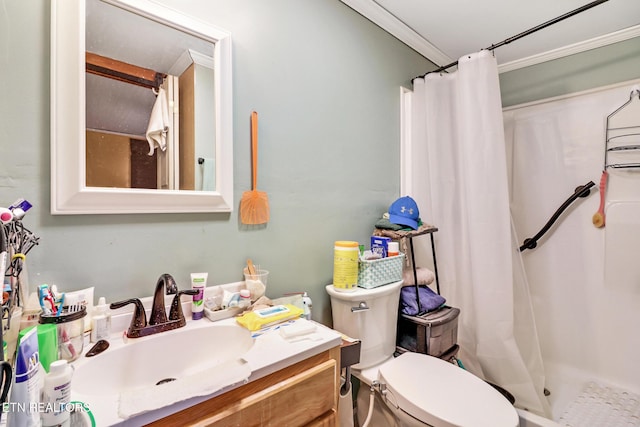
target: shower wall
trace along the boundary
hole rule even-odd
[[[607,225],[603,228],[594,227],[591,220],[600,203],[598,188],[604,160],[606,116],[628,101],[631,91],[640,87],[640,80],[618,85],[504,109],[505,133],[510,169],[511,207],[519,242],[537,233],[555,211],[579,186],[592,180],[596,185],[586,199],[579,198],[559,219],[539,242],[537,248],[523,252],[523,260],[527,274],[551,399],[555,419],[567,400],[573,398],[586,381],[593,380],[640,392],[640,369],[636,366],[640,356],[640,251],[640,170],[611,171],[606,196]]]

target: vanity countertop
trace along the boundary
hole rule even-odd
[[[258,334],[254,334],[254,342],[252,347],[240,358],[248,364],[251,373],[246,382],[251,382],[335,347],[341,344],[341,334],[321,324],[315,322],[316,329],[311,339],[306,339],[287,341],[278,330],[286,325],[276,325]],[[71,400],[85,403],[93,416],[97,426],[139,426],[155,421],[241,386],[243,382],[224,387],[213,393],[184,400],[173,404],[124,419],[118,415],[119,395],[103,396],[98,397],[81,394],[74,390],[72,381]],[[206,319],[195,321],[189,320],[184,328],[163,333],[176,333],[209,326],[213,323],[217,325],[237,325],[234,317],[213,322]],[[112,335],[110,342],[110,347],[106,352],[126,345],[131,341],[143,339],[153,339],[153,336],[142,338],[123,340],[119,335]],[[89,363],[84,355],[72,364],[77,367],[84,363]],[[85,354],[92,345],[88,345],[84,350]],[[95,384],[96,389],[100,389],[100,384]],[[186,349],[175,349],[179,351],[190,351]]]

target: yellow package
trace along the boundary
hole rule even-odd
[[[303,313],[302,309],[290,304],[284,304],[253,311],[245,313],[241,316],[236,317],[237,322],[242,326],[252,331],[256,331],[262,328],[266,327],[291,319],[300,317]]]

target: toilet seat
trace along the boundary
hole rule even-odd
[[[368,387],[375,381],[379,379],[379,371],[380,367],[394,359],[393,355],[379,364],[366,368],[362,369],[352,368],[352,374]]]
[[[488,384],[476,376],[444,360],[423,354],[407,352],[380,366],[378,374],[380,382],[386,384],[388,400],[413,417],[431,425],[446,427],[517,427],[519,423],[517,412],[506,398]]]

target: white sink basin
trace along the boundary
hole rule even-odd
[[[109,348],[104,352],[93,357],[82,356],[72,363],[75,369],[71,385],[71,401],[83,403],[98,426],[135,427],[159,420],[178,411],[184,410],[213,397],[275,372],[340,344],[341,338],[340,334],[319,324],[315,339],[286,342],[276,327],[253,338],[251,332],[237,324],[233,317],[213,322],[207,320],[187,321],[186,327],[141,338],[129,339],[125,343],[120,336],[112,335]],[[130,314],[114,325],[114,330],[123,330],[128,324]],[[157,386],[158,381],[173,379],[177,379]],[[86,351],[92,345],[85,345]]]
[[[120,338],[112,338],[110,347],[102,353],[88,358],[83,356],[76,363],[72,383],[72,390],[86,397],[102,397],[119,395],[133,389],[153,386],[158,383],[182,378],[199,373],[228,361],[239,359],[253,346],[254,341],[249,331],[235,324],[217,324],[204,320],[196,322],[188,322],[186,327],[141,338],[129,339],[124,344]]]

